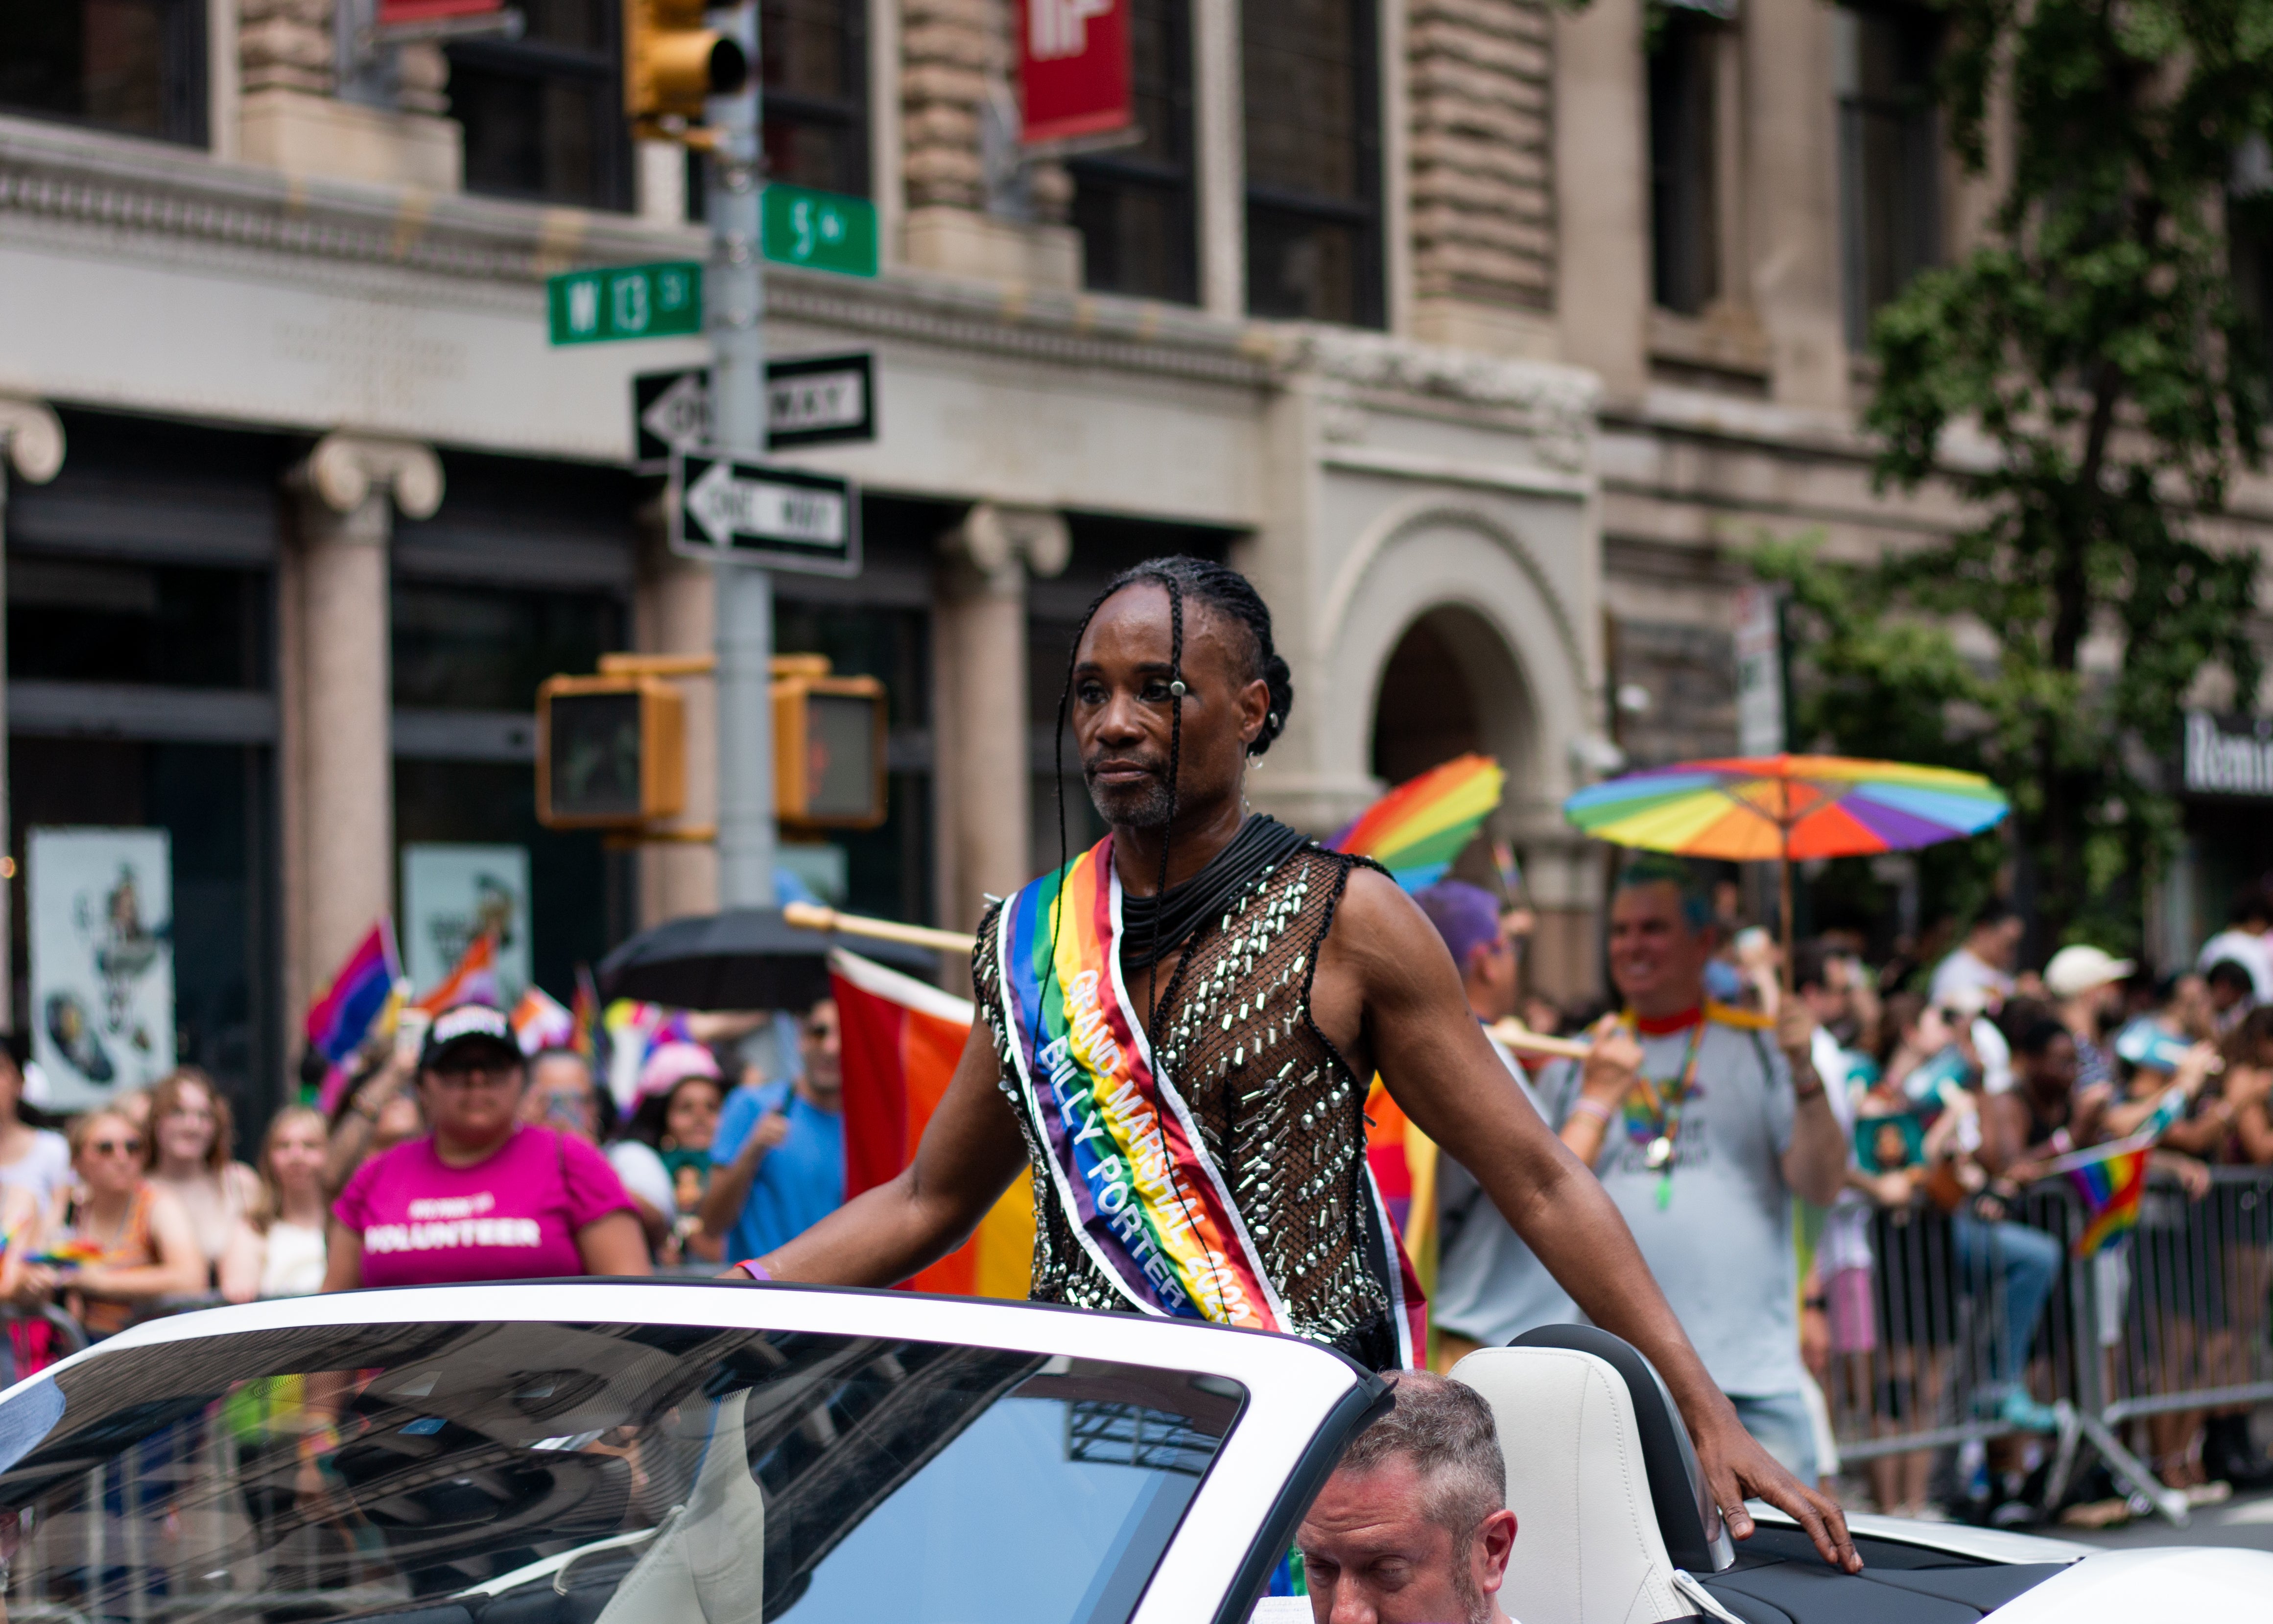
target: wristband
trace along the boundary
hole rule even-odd
[[[773,1277],[769,1270],[755,1258],[740,1261],[737,1266],[746,1271],[754,1282],[771,1282]]]
[[[1581,1096],[1573,1104],[1573,1113],[1582,1112],[1594,1117],[1606,1128],[1614,1121],[1616,1114],[1611,1107],[1590,1096]]]

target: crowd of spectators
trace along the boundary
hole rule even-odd
[[[1960,1426],[1999,1434],[1986,1445],[1875,1452],[1863,1471],[1878,1508],[1910,1516],[2011,1510],[2059,1422],[2050,1401],[2085,1358],[2139,1396],[2183,1394],[2251,1381],[2267,1361],[2273,1247],[2273,888],[2250,887],[2194,961],[2164,975],[2085,942],[2024,964],[2025,922],[2000,902],[1979,909],[1945,954],[1870,962],[1860,933],[1827,932],[1792,954],[1786,1008],[1775,945],[1743,924],[1733,890],[1707,889],[1661,859],[1632,865],[1613,896],[1609,958],[1619,1007],[1565,1010],[1519,993],[1480,934],[1490,894],[1452,880],[1421,899],[1465,970],[1480,1019],[1517,1009],[1534,1029],[1592,1037],[1597,1052],[1634,1038],[1648,1056],[1639,1066],[1509,1060],[1537,1107],[1614,1192],[1688,1331],[1764,1442],[1803,1472],[1828,1461],[1831,1416],[1886,1441]],[[1537,1267],[1505,1226],[1475,1219],[1465,1169],[1444,1169],[1440,1323],[1448,1356],[1564,1315],[1532,1283]],[[2049,1314],[2081,1221],[2059,1170],[2080,1151],[2151,1141],[2136,1235],[2091,1259],[2098,1323],[2084,1347]],[[2135,1443],[2162,1482],[2199,1501],[2273,1482],[2243,1405],[2157,1412],[2134,1424]],[[1794,1154],[1794,1126],[1814,1083],[1839,1123],[1842,1166],[1827,1191]],[[1777,1358],[1802,1364],[1816,1450],[1794,1437]],[[1693,995],[1662,992],[1667,950],[1638,954],[1639,929],[1672,905],[1676,917],[1657,927]],[[1752,1038],[1722,1042],[1719,1066],[1684,1035]],[[1685,1095],[1707,1103],[1702,1123],[1681,1119]]]
[[[189,1066],[57,1126],[24,1100],[28,1058],[21,1039],[0,1034],[0,1298],[8,1307],[0,1375],[31,1373],[60,1355],[73,1329],[98,1341],[148,1315],[196,1304],[378,1286],[585,1275],[644,1276],[660,1269],[701,1274],[777,1246],[842,1201],[842,1141],[835,1005],[824,999],[798,1021],[795,1044],[746,1043],[750,1018],[714,1021],[716,1042],[664,1041],[645,1057],[629,1108],[622,1111],[588,1058],[567,1047],[524,1053],[505,1014],[483,1004],[461,1005],[429,1020],[414,1008],[366,1047],[329,1112],[296,1103],[267,1120],[251,1166],[234,1157],[236,1133],[227,1096],[206,1074]]]

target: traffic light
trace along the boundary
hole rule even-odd
[[[886,819],[886,702],[883,684],[874,677],[832,677],[825,656],[776,656],[772,687],[775,740],[776,815],[781,824],[803,828],[871,828]]]
[[[740,44],[705,25],[703,0],[623,0],[624,109],[635,136],[689,140],[688,122],[701,118],[707,97],[737,93],[746,82],[750,64]]]
[[[652,676],[552,676],[539,685],[537,703],[537,817],[544,827],[634,830],[680,814],[685,800],[685,731],[683,700],[672,685]]]

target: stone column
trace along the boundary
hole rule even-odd
[[[1549,838],[1525,843],[1525,877],[1538,921],[1525,968],[1527,988],[1564,1004],[1602,992],[1607,848],[1578,839]]]
[[[1647,385],[1647,340],[1651,308],[1646,74],[1641,0],[1597,0],[1581,11],[1557,9],[1553,42],[1553,179],[1561,287],[1571,291],[1556,304],[1562,360],[1593,368],[1602,376],[1605,395],[1617,403],[1638,401]]]
[[[641,653],[706,655],[714,653],[715,567],[671,552],[664,540],[664,518],[659,502],[641,514],[642,565],[634,607],[634,646]],[[638,849],[638,915],[641,929],[679,917],[713,913],[718,907],[718,857],[715,843],[644,843]],[[706,677],[674,683],[685,700],[686,799],[680,823],[689,827],[716,823],[717,799],[716,685]]]
[[[1046,577],[1060,573],[1069,558],[1069,543],[1064,520],[1054,512],[975,505],[961,525],[942,537],[934,594],[933,711],[938,921],[948,929],[973,929],[984,908],[983,894],[1005,894],[1031,877],[1031,766],[1028,732],[1026,581],[1029,569]]]
[[[1770,342],[1773,399],[1779,404],[1839,411],[1849,404],[1849,361],[1842,311],[1836,109],[1830,79],[1832,11],[1810,0],[1759,0],[1744,11],[1741,27],[1745,56],[1748,241],[1752,259],[1747,296]]]
[[[10,472],[28,483],[46,483],[60,471],[65,451],[64,435],[54,413],[41,402],[0,396],[0,610],[5,610],[5,575],[6,496]],[[12,876],[0,877],[0,1027],[12,1026]],[[0,612],[0,856],[12,849],[6,742],[6,652],[4,612]]]
[[[282,685],[289,691],[281,777],[286,828],[287,1014],[296,1039],[296,1016],[376,920],[394,911],[389,549],[394,512],[422,520],[436,512],[444,490],[440,464],[431,450],[419,444],[334,432],[320,442],[290,477],[297,497],[297,535]]]

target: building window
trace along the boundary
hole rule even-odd
[[[1866,344],[1871,318],[1918,273],[1939,258],[1939,128],[1932,86],[1939,25],[1930,13],[1908,8],[1869,11],[1842,10],[1834,13],[1834,75],[1839,103],[1845,314],[1849,342],[1858,350]]]
[[[628,210],[632,204],[630,146],[621,107],[619,7],[611,0],[519,0],[526,22],[521,40],[471,39],[449,46],[451,110],[464,129],[464,177],[468,191],[491,195],[604,209]]]
[[[1130,12],[1136,121],[1142,142],[1071,161],[1069,167],[1076,185],[1070,218],[1084,239],[1085,286],[1096,290],[1186,303],[1197,300],[1192,114],[1192,72],[1189,0],[1133,0]]]
[[[1647,69],[1654,296],[1658,306],[1684,315],[1699,315],[1720,292],[1715,85],[1722,29],[1716,20],[1698,11],[1654,4],[1649,11]]]
[[[1376,19],[1372,0],[1250,0],[1242,6],[1248,299],[1250,312],[1268,318],[1317,319],[1379,327],[1384,321],[1380,206],[1380,141]]]
[[[136,135],[194,145],[206,142],[206,9],[203,0],[16,0],[0,6],[0,111],[63,120]]]

